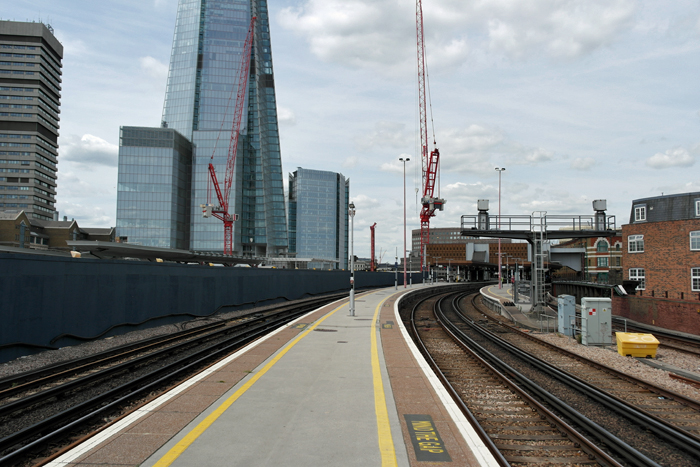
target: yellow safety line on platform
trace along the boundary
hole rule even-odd
[[[154,464],[154,467],[165,467],[169,466],[200,436],[239,398],[263,376],[268,371],[295,345],[325,320],[331,316],[337,311],[347,305],[345,304],[338,307],[320,319],[292,341],[281,351],[266,365],[242,386],[214,411],[201,422],[180,441],[163,456],[159,461]]]
[[[379,446],[382,462],[382,467],[386,467],[397,466],[397,460],[391,430],[389,419],[378,354],[377,335],[378,331],[375,324],[371,328],[371,353],[374,391],[375,409],[377,421],[378,437]],[[376,309],[373,319],[373,323],[377,323],[377,317],[381,308],[388,297],[379,303]]]
[[[492,289],[497,289],[497,286],[490,286],[488,289],[489,292],[497,296],[498,296],[498,292],[493,292]],[[510,289],[506,290],[506,293],[511,296],[513,296],[512,287]],[[503,290],[505,288],[507,288],[507,286],[506,286],[499,290]]]

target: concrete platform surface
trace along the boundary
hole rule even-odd
[[[222,466],[395,466],[432,465],[436,462],[462,466],[497,465],[427,366],[405,331],[398,315],[397,299],[415,287],[396,291],[393,287],[356,295],[356,316],[350,316],[347,299],[316,310],[232,355],[123,418],[107,429],[47,464],[51,466]]]

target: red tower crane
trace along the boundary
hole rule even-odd
[[[430,232],[430,218],[434,216],[436,210],[442,211],[446,200],[435,197],[436,180],[438,175],[440,154],[433,135],[433,144],[434,148],[430,153],[428,146],[428,129],[426,99],[427,86],[426,81],[426,65],[423,21],[422,0],[417,0],[416,5],[418,72],[418,88],[420,127],[420,146],[422,166],[422,178],[423,192],[421,200],[422,208],[420,213],[421,229],[420,255],[421,261],[421,269],[424,271],[426,246],[429,242]]]
[[[238,76],[238,87],[234,110],[232,127],[223,190],[219,184],[213,162],[214,154],[212,154],[208,168],[210,176],[210,182],[214,187],[219,204],[215,207],[211,203],[211,185],[208,185],[207,204],[200,205],[203,209],[203,217],[209,217],[213,216],[223,221],[224,225],[224,255],[232,255],[232,230],[233,222],[238,220],[238,214],[230,214],[229,209],[229,199],[234,176],[235,164],[240,129],[248,81],[251,57],[254,28],[256,17],[252,17],[241,57],[241,64]]]
[[[375,273],[376,269],[376,264],[377,266],[375,255],[375,229],[377,224],[375,223],[370,227],[371,233],[371,252],[370,271]]]

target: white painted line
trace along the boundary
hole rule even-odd
[[[394,309],[395,317],[402,334],[414,357],[440,399],[458,428],[465,441],[471,449],[480,465],[484,467],[498,467],[498,463],[472,426],[461,411],[459,407],[454,401],[421,353],[411,338],[403,323],[398,310],[399,303],[405,295],[396,300],[394,304]]]
[[[258,345],[305,318],[319,309],[316,309],[298,318],[248,345],[226,358],[206,369],[120,420],[104,430],[45,465],[45,467],[61,467],[73,462],[78,458],[119,433],[187,389]],[[340,299],[331,304],[340,303]]]

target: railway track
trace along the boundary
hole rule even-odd
[[[608,455],[575,431],[565,422],[528,394],[497,369],[473,351],[439,323],[433,310],[439,307],[440,298],[431,298],[413,308],[410,321],[414,336],[420,348],[479,434],[501,465],[537,466],[546,465],[599,465],[616,466],[621,465]]]
[[[42,454],[49,446],[53,449],[66,443],[66,439],[93,431],[139,402],[150,398],[259,337],[318,307],[335,300],[341,296],[327,296],[272,308],[263,312],[257,311],[226,321],[156,339],[152,339],[71,362],[3,379],[0,385],[0,465],[15,465]]]
[[[586,365],[570,356],[563,357],[553,349],[547,349],[519,335],[526,335],[508,326],[504,327],[497,323],[486,324],[493,332],[480,331],[479,321],[485,321],[483,311],[474,307],[465,313],[469,318],[463,320],[456,304],[447,304],[443,298],[434,309],[439,318],[418,317],[416,334],[435,335],[439,323],[464,342],[461,346],[476,349],[500,372],[517,381],[516,385],[525,389],[543,405],[560,415],[565,426],[574,427],[606,451],[620,463],[630,465],[696,465],[700,449],[695,422],[700,416],[692,401],[644,383],[634,382],[610,373],[609,369]],[[467,406],[485,392],[475,380],[458,376],[470,373],[447,363],[445,378],[454,380],[455,392],[465,394],[464,402]],[[520,466],[529,456],[515,453],[512,444],[539,446],[537,440],[531,439],[526,442],[509,443],[504,455]],[[485,428],[494,425],[488,419],[500,409],[493,406],[488,413],[474,405],[475,413],[484,418]],[[567,433],[567,438],[575,444],[583,446],[580,441],[573,441],[572,435],[557,426],[558,431]],[[533,359],[529,354],[541,355],[552,364]],[[543,448],[540,453],[545,458],[552,456],[552,451]],[[507,341],[521,339],[522,350]],[[531,459],[530,465],[541,465],[542,459]],[[596,462],[604,466],[611,461],[597,458]],[[500,418],[524,418],[521,414],[512,417],[501,414]],[[434,341],[444,346],[446,338]],[[518,434],[526,440],[527,430]],[[587,455],[595,455],[589,451],[583,450]],[[578,453],[574,458],[584,456]]]

